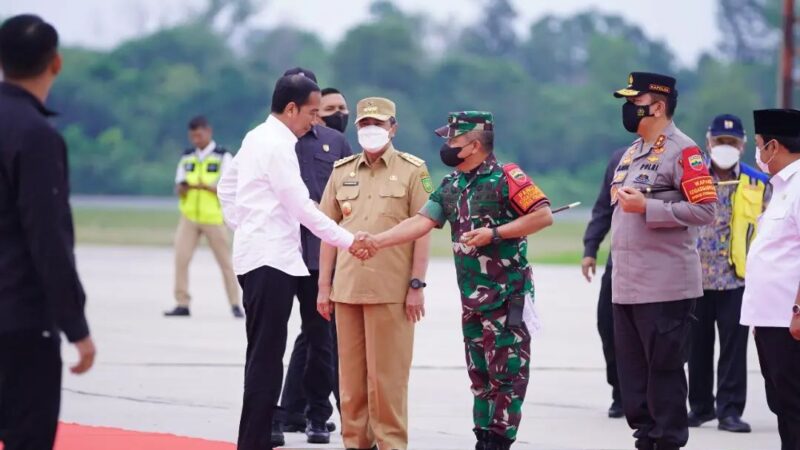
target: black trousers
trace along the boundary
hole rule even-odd
[[[691,326],[689,368],[689,401],[690,409],[700,416],[715,413],[719,419],[734,416],[741,417],[745,409],[747,385],[747,363],[748,327],[739,324],[744,287],[738,289],[719,291],[705,291],[703,298],[698,300],[695,312],[696,319]],[[715,323],[719,331],[720,343],[720,353],[717,367],[716,406],[715,410],[714,378]]]
[[[601,285],[597,310],[597,325],[602,344],[603,353],[606,364],[606,378],[608,383],[612,388],[612,398],[614,402],[621,402],[614,338],[614,321],[613,316],[611,279],[612,267],[611,257],[609,256],[605,271],[601,279]]]
[[[287,336],[287,323],[290,316],[294,297],[298,290],[300,277],[294,277],[274,268],[263,266],[237,278],[243,290],[243,302],[246,312],[246,326],[247,342],[243,404],[239,430],[238,450],[260,450],[272,448],[270,442],[272,426],[281,390],[283,374],[283,365],[282,361],[286,346]],[[316,312],[316,307],[301,306],[304,330],[311,336],[325,336],[329,339],[329,331],[320,331],[316,328],[330,327]],[[318,317],[320,321],[309,320],[312,313],[314,318]],[[320,389],[329,392],[329,384]]]
[[[5,450],[35,450],[52,449],[56,433],[60,404],[62,363],[60,355],[60,340],[56,332],[50,332],[46,337],[41,330],[0,334],[0,439],[4,444]]]
[[[688,351],[688,340],[691,315],[695,305],[695,298],[677,301],[630,305],[613,304],[617,362],[623,407],[629,426],[635,430],[634,437],[642,443],[656,443],[659,449],[679,448],[685,446],[688,440],[688,423],[686,403],[687,395],[687,383],[684,368]]]
[[[329,399],[332,391],[334,392],[338,403],[338,352],[336,351],[335,328],[317,312],[316,307],[318,288],[318,271],[311,271],[311,276],[298,278],[297,297],[301,307],[302,329],[295,342],[285,380],[280,405],[287,415],[287,421],[305,423],[306,418],[312,421],[324,423],[332,416],[333,408]]]
[[[789,333],[788,328],[756,327],[755,332],[755,340],[762,372],[765,382],[768,405],[771,411],[777,415],[779,432],[782,444],[781,450],[800,450],[800,341],[796,341]]]

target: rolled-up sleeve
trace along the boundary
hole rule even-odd
[[[419,214],[435,222],[437,228],[441,229],[444,225],[446,221],[446,216],[442,202],[442,194],[441,196],[442,185],[440,185],[430,196],[419,211]]]
[[[74,227],[69,201],[69,190],[66,146],[62,138],[53,131],[38,130],[24,136],[26,150],[18,155],[18,180],[17,203],[28,248],[41,285],[44,289],[48,312],[53,314],[55,322],[71,342],[80,341],[89,335],[89,328],[84,314],[85,294],[77,273],[74,251]]]

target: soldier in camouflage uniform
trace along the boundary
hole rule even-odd
[[[374,237],[360,234],[359,239],[372,241],[373,246],[380,248],[412,241],[449,221],[463,310],[462,319],[467,364],[474,397],[473,417],[478,450],[508,450],[516,438],[529,377],[532,304],[534,290],[531,271],[527,258],[527,236],[553,223],[547,196],[514,164],[501,165],[493,155],[493,121],[491,112],[452,112],[447,125],[435,131],[449,141],[439,151],[443,162],[457,170],[446,177],[417,215]]]

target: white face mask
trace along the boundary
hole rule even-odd
[[[761,156],[761,148],[756,144],[756,154],[755,159],[756,163],[763,173],[770,174],[769,164],[775,156],[769,160],[771,161],[763,162]],[[769,143],[764,146],[766,147]]]
[[[381,151],[389,142],[389,130],[373,125],[360,128],[357,133],[359,145],[367,152],[374,153]]]
[[[738,148],[728,145],[718,145],[710,148],[710,155],[711,159],[718,168],[723,170],[727,170],[735,166],[739,162],[741,154]]]

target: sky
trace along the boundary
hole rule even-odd
[[[124,40],[180,21],[189,11],[199,9],[205,0],[0,0],[0,18],[26,12],[39,14],[57,27],[64,43],[95,48],[109,48]],[[546,14],[567,15],[590,9],[619,14],[642,27],[650,37],[663,41],[674,51],[683,65],[693,65],[704,51],[713,51],[720,39],[716,18],[717,0],[511,0],[520,16],[517,26],[518,31],[524,34],[530,23]],[[327,43],[332,44],[338,41],[350,27],[368,18],[368,8],[372,0],[267,0],[264,9],[253,21],[260,25],[291,24],[300,28],[315,31]],[[395,0],[395,4],[407,11],[426,14],[443,23],[469,24],[477,20],[482,0]]]

